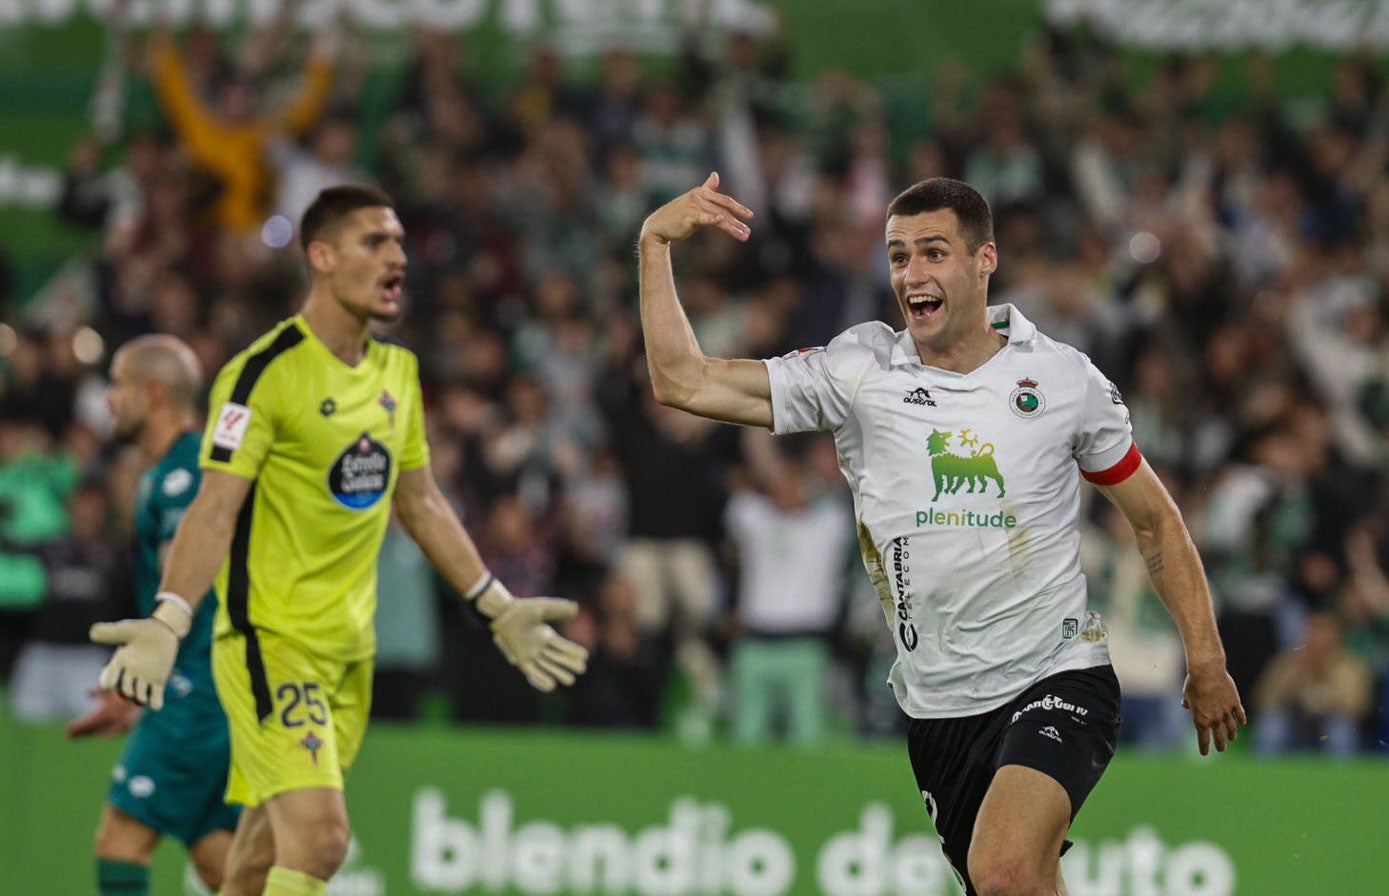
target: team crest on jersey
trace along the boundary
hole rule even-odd
[[[1025,378],[1017,381],[1017,388],[1009,395],[1009,405],[1014,414],[1023,418],[1031,418],[1040,414],[1046,406],[1045,398],[1038,389],[1038,382],[1029,378]]]
[[[354,510],[365,510],[376,504],[385,493],[390,480],[391,458],[387,448],[364,432],[340,454],[329,471],[328,486],[334,497],[340,504]]]
[[[394,428],[395,419],[394,417],[397,406],[396,400],[392,397],[388,391],[384,389],[379,399],[379,403],[386,411],[388,415],[388,420],[391,427]]]
[[[994,444],[990,442],[981,443],[978,435],[968,428],[956,432],[933,430],[926,443],[935,487],[934,502],[944,494],[954,495],[967,485],[967,493],[987,494],[990,484],[996,485],[997,497],[1005,496],[1005,482],[994,459]],[[958,439],[959,451],[951,450],[951,439]]]
[[[311,731],[298,743],[305,748],[310,754],[315,766],[319,765],[317,754],[325,743],[317,736],[315,732]]]

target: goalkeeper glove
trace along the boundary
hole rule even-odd
[[[488,620],[494,641],[505,658],[519,669],[533,687],[544,692],[553,691],[557,683],[571,686],[578,675],[585,671],[588,654],[586,649],[558,634],[548,623],[574,617],[579,606],[572,601],[547,597],[516,598],[489,573],[466,597],[474,608]]]
[[[89,637],[95,643],[112,645],[118,647],[100,675],[99,684],[103,690],[115,690],[138,703],[158,710],[162,708],[164,689],[175,661],[180,641],[190,629],[192,618],[186,602],[161,596],[149,617],[142,619],[129,619],[112,623],[97,623],[90,628]]]

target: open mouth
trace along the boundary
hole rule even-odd
[[[398,273],[388,275],[379,281],[382,296],[389,302],[394,303],[398,302],[400,298],[403,285],[404,278],[403,274]]]
[[[943,300],[932,296],[924,295],[917,295],[907,297],[907,307],[910,318],[915,321],[925,321],[934,317],[943,308]]]

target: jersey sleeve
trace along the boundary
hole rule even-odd
[[[839,336],[827,346],[803,349],[763,361],[768,370],[773,408],[773,433],[780,434],[818,430],[837,430],[848,419],[856,385],[862,370],[871,357],[871,351],[860,346],[851,331]]]
[[[202,443],[200,464],[203,469],[227,472],[249,479],[255,479],[270,452],[275,433],[274,389],[256,388],[255,379],[250,379],[243,355],[224,366],[215,381],[209,398],[209,416]]]
[[[1084,393],[1079,426],[1074,438],[1073,454],[1085,479],[1100,485],[1114,485],[1128,478],[1139,467],[1141,456],[1133,439],[1129,413],[1118,388],[1103,375],[1088,358],[1083,358]]]
[[[410,366],[410,377],[407,428],[405,441],[400,462],[400,470],[405,471],[417,469],[426,465],[430,459],[424,419],[424,406],[418,371],[418,362],[412,355]]]

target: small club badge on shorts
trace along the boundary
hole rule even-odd
[[[299,744],[309,751],[315,767],[318,765],[317,753],[325,743],[311,730],[305,737],[300,740]]]

